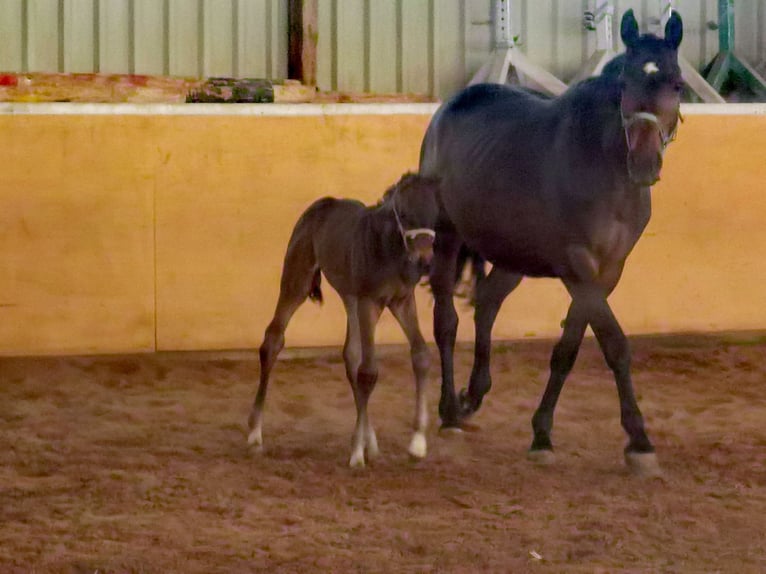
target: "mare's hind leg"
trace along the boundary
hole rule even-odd
[[[313,252],[290,245],[286,256],[282,274],[279,297],[274,315],[266,330],[263,342],[259,349],[260,367],[260,378],[258,390],[248,420],[249,431],[248,444],[260,449],[263,443],[262,432],[264,402],[266,398],[270,374],[279,353],[284,345],[284,334],[289,321],[295,312],[314,289],[318,289],[319,272],[315,262]]]
[[[477,282],[474,317],[475,327],[475,347],[473,367],[467,392],[463,390],[460,394],[460,402],[461,416],[468,417],[480,408],[484,395],[490,390],[491,384],[490,365],[491,343],[491,332],[498,312],[503,302],[512,291],[519,285],[523,277],[522,275],[509,273],[494,266],[487,278]]]
[[[439,411],[443,429],[459,429],[460,420],[454,386],[454,368],[453,357],[458,324],[458,318],[453,299],[458,255],[461,242],[453,228],[439,227],[437,232],[429,280],[434,298],[434,335],[439,351],[441,366],[441,393],[439,405]]]
[[[529,459],[542,464],[548,464],[553,462],[553,447],[550,436],[553,423],[553,416],[557,401],[565,381],[575,362],[588,322],[585,310],[577,300],[572,300],[564,324],[564,329],[561,337],[555,346],[550,359],[550,375],[542,399],[532,419],[534,438],[528,453]]]
[[[361,298],[352,306],[353,316],[350,312],[347,304],[346,309],[349,316],[348,320],[347,341],[344,347],[344,357],[347,374],[354,396],[357,413],[356,425],[352,441],[352,452],[349,462],[350,467],[363,467],[365,463],[365,446],[369,457],[375,457],[378,453],[377,440],[367,412],[368,400],[374,389],[378,375],[375,354],[374,334],[376,325],[383,308],[372,300]],[[358,359],[358,369],[354,364]]]
[[[428,421],[425,392],[428,371],[430,364],[430,355],[424,339],[419,328],[414,291],[407,298],[389,306],[390,310],[401,326],[408,340],[413,371],[415,375],[416,389],[416,403],[414,425],[413,423],[414,433],[410,443],[408,451],[412,457],[420,459],[426,457],[427,449],[426,432]]]

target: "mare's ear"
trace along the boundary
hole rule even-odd
[[[639,32],[639,27],[632,8],[624,14],[621,23],[621,38],[627,49],[630,48],[638,41],[640,35]]]
[[[674,10],[665,27],[665,42],[677,51],[683,38],[683,25],[681,17],[678,12]]]

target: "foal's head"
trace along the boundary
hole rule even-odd
[[[436,179],[424,177],[413,173],[405,173],[397,183],[386,191],[382,204],[389,207],[392,211],[407,254],[410,261],[425,267],[429,265],[433,255],[434,231],[439,210],[437,200],[438,183]]]
[[[628,151],[628,172],[633,183],[650,186],[659,180],[664,150],[674,137],[680,116],[679,107],[684,84],[678,62],[678,49],[683,37],[683,26],[681,18],[677,12],[673,12],[665,27],[665,36],[663,40],[651,34],[640,35],[638,24],[631,9],[624,16],[621,23],[621,37],[627,49],[621,76],[623,86],[620,106]]]

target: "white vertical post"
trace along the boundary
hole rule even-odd
[[[514,46],[512,30],[511,29],[511,0],[495,0],[494,5],[495,10],[494,17],[494,44],[496,49],[506,49]]]
[[[659,0],[660,10],[660,16],[659,20],[660,28],[660,32],[664,31],[666,25],[672,14],[673,10],[672,4],[672,0]]]
[[[597,26],[597,50],[612,50],[613,45],[612,26],[612,20],[614,12],[614,8],[612,0],[599,0],[599,4],[594,12],[594,19]]]
[[[696,68],[689,63],[683,56],[679,54],[678,61],[684,79],[689,87],[699,98],[708,103],[726,103],[722,97],[699,73]],[[659,19],[659,29],[656,34],[661,37],[664,33],[665,27],[673,12],[672,0],[658,0],[660,12]]]

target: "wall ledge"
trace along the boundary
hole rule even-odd
[[[63,103],[0,103],[0,115],[109,115],[170,116],[249,116],[270,117],[355,116],[396,115],[432,115],[438,107],[439,103],[372,103],[294,104],[142,104],[120,103],[116,104],[82,103]],[[747,104],[682,104],[683,115],[766,115],[766,103],[751,103]]]

